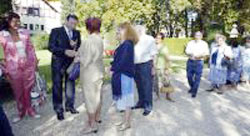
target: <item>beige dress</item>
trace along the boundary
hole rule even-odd
[[[101,92],[103,81],[104,74],[103,53],[103,41],[100,35],[94,34],[92,34],[88,36],[88,37],[82,44],[78,52],[79,53],[81,66],[80,71],[80,80],[81,86],[83,90],[85,99],[86,108],[89,113],[95,113],[98,107],[101,102]]]

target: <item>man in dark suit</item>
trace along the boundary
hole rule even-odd
[[[52,53],[52,76],[53,84],[52,88],[53,94],[53,105],[54,109],[57,114],[58,121],[59,120],[64,120],[64,116],[63,111],[64,113],[63,102],[63,78],[65,78],[65,95],[66,99],[65,104],[65,108],[66,112],[70,112],[73,114],[78,114],[79,112],[74,108],[75,88],[75,82],[68,79],[67,69],[73,61],[77,51],[81,43],[80,32],[74,29],[78,23],[78,19],[77,16],[73,15],[68,15],[64,26],[58,28],[54,28],[51,32],[49,42],[49,49]]]

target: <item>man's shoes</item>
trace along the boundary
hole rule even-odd
[[[196,94],[192,94],[191,97],[194,98],[196,97]]]
[[[62,113],[57,113],[57,118],[60,122],[61,121],[65,119],[64,117],[64,114]]]
[[[214,91],[213,87],[212,89],[208,89],[205,91],[209,92],[213,92]]]
[[[190,93],[191,93],[191,89],[187,92]]]
[[[79,114],[79,110],[78,112],[75,108],[66,108],[66,112],[70,112],[72,114]]]
[[[146,110],[143,112],[143,116],[147,116],[152,112],[147,110]]]
[[[133,107],[132,106],[132,110],[141,109],[144,107],[140,105],[137,105]]]

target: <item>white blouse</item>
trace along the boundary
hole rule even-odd
[[[25,45],[24,45],[22,41],[19,41],[14,44],[16,44],[17,52],[20,58],[21,57],[26,57]]]

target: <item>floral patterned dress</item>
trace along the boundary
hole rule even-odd
[[[18,42],[13,41],[12,37],[8,31],[1,31],[0,34],[0,44],[3,48],[4,52],[4,72],[8,79],[14,92],[15,97],[19,114],[20,117],[24,117],[27,112],[30,115],[34,115],[34,110],[31,105],[31,102],[30,93],[35,82],[35,73],[37,64],[37,60],[33,46],[30,40],[30,36],[28,31],[23,29],[19,29],[18,32],[20,39],[18,43],[23,45],[25,55],[20,55],[17,47],[17,43]]]

